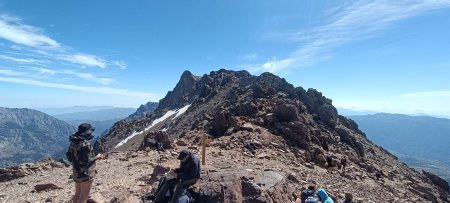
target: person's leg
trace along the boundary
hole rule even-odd
[[[169,189],[173,187],[177,182],[176,183],[176,179],[172,179],[170,180],[165,180],[163,184],[162,183],[158,190],[157,188],[157,193],[155,193],[155,202],[160,202],[164,199],[165,195]]]
[[[158,185],[154,193],[154,195],[159,194],[157,193],[161,190],[162,186],[166,183],[166,178],[164,177],[163,176],[160,180]]]
[[[80,194],[79,203],[86,203],[88,199],[88,195],[89,196],[92,184],[93,181],[91,180],[83,182],[80,183]]]
[[[199,179],[191,179],[189,180],[188,180],[178,183],[175,188],[174,191],[172,198],[170,202],[171,203],[175,203],[180,196],[184,194],[186,188],[195,184],[198,180]]]
[[[80,183],[75,182],[75,193],[72,199],[72,201],[73,203],[77,203],[79,202],[80,194]]]
[[[193,185],[199,180],[197,179],[191,179],[189,180],[183,181],[182,183],[183,187],[188,188],[188,187]]]
[[[180,196],[182,195],[184,188],[182,184],[183,183],[177,183],[175,187],[173,195],[171,199],[170,203],[175,203]]]

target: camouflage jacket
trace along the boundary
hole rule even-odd
[[[70,144],[68,152],[66,153],[68,160],[72,163],[74,175],[81,179],[86,178],[92,178],[95,172],[94,167],[95,169],[95,164],[96,160],[94,151],[91,144],[90,144],[89,140],[79,136],[72,135],[69,139],[70,140]]]

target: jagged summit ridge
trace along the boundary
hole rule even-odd
[[[399,162],[397,158],[382,148],[373,144],[351,119],[338,115],[336,108],[332,104],[332,100],[323,96],[321,92],[311,88],[306,90],[301,87],[295,87],[284,79],[270,73],[264,73],[258,76],[252,75],[245,71],[232,71],[223,69],[198,77],[189,72],[185,72],[173,91],[169,92],[155,112],[133,120],[116,123],[111,132],[95,144],[99,151],[118,151],[146,149],[146,138],[165,137],[164,146],[170,148],[178,147],[173,143],[183,143],[195,149],[204,134],[213,139],[211,147],[221,150],[224,159],[229,158],[227,154],[234,154],[236,161],[228,164],[234,170],[243,170],[237,166],[246,163],[246,159],[276,159],[286,165],[265,165],[264,167],[273,168],[284,173],[297,170],[289,169],[295,166],[304,171],[304,167],[321,168],[326,166],[326,156],[332,157],[336,166],[340,166],[339,159],[345,155],[353,167],[348,174],[330,178],[342,181],[348,181],[355,186],[348,186],[348,190],[357,191],[364,187],[369,191],[382,188],[394,196],[402,194],[410,195],[411,199],[422,200],[426,199],[433,202],[446,202],[448,197],[448,192],[444,183],[429,175],[420,173]],[[373,174],[381,171],[389,181],[368,186],[364,185],[372,184]],[[164,117],[171,111],[178,111],[184,106],[189,106],[181,115]],[[251,143],[260,147],[252,156],[245,147]],[[119,148],[114,147],[135,132],[141,132]],[[394,188],[387,183],[399,185]],[[155,120],[160,121],[153,126]],[[364,194],[369,198],[371,194]]]
[[[158,108],[159,110],[166,109],[171,109],[178,108],[182,106],[186,105],[186,103],[192,99],[193,93],[194,93],[196,89],[196,85],[199,80],[199,77],[195,76],[189,71],[188,72],[187,70],[183,72],[179,81],[173,90],[174,91],[169,91],[166,96],[162,99],[160,100],[160,104]]]

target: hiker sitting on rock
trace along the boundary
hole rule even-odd
[[[329,196],[325,190],[326,189],[319,189],[317,193],[318,196],[320,201],[323,203],[334,203],[333,199]]]
[[[90,191],[94,177],[95,173],[95,165],[97,159],[102,159],[105,157],[101,154],[95,155],[92,147],[89,141],[94,137],[91,133],[96,129],[87,123],[83,123],[78,126],[78,131],[69,137],[70,143],[69,149],[66,155],[67,159],[72,163],[73,168],[73,172],[72,177],[75,182],[75,186],[76,190],[73,199],[73,203],[83,203],[87,202]]]
[[[170,203],[174,203],[183,195],[185,191],[188,187],[193,185],[199,180],[200,176],[200,162],[198,158],[190,151],[186,150],[182,150],[177,158],[180,162],[180,167],[169,172],[168,175],[176,178],[176,181],[168,181],[164,180],[164,183],[160,185],[155,194],[155,202],[162,202],[164,199],[164,197],[169,189],[175,187]]]

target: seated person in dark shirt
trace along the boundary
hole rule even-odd
[[[170,203],[175,203],[179,197],[183,195],[185,191],[188,187],[193,185],[199,180],[200,176],[200,162],[198,158],[190,151],[186,150],[182,150],[177,158],[180,162],[180,167],[170,171],[169,176],[177,177],[171,180],[163,179],[155,194],[155,202],[163,202],[165,195],[169,189],[175,187]]]

